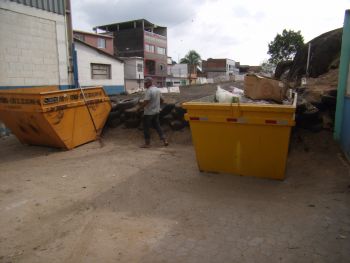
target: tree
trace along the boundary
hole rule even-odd
[[[198,66],[201,60],[201,59],[200,55],[194,50],[190,50],[186,55],[185,57],[180,60],[180,63],[188,64],[194,66],[192,65]]]
[[[282,34],[277,34],[273,41],[268,44],[268,53],[271,57],[268,61],[276,65],[281,61],[292,60],[297,52],[304,44],[304,39],[300,31],[296,32],[292,30],[288,30],[284,29]]]
[[[273,75],[276,68],[276,65],[272,63],[271,63],[266,59],[260,64],[262,73],[266,75],[271,75],[269,76]]]
[[[188,77],[189,79],[190,85],[192,81],[191,77],[191,74],[195,74],[196,72],[196,67],[200,64],[201,58],[199,54],[194,50],[190,50],[186,55],[185,57],[180,60],[180,63],[188,64],[190,73]]]

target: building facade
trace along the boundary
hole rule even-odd
[[[141,91],[144,89],[144,59],[140,57],[123,57],[125,58],[121,58],[124,62],[124,69],[125,85],[125,89],[128,94],[130,94]]]
[[[168,75],[166,81],[166,85],[170,87],[177,86],[189,85],[189,68],[187,64],[170,64],[172,65],[168,65]]]
[[[144,19],[137,20],[106,25],[95,27],[108,33],[112,33],[114,37],[114,54],[118,57],[142,57],[144,61],[144,77],[153,77],[154,83],[160,86],[165,86],[167,71],[167,27],[158,26]]]
[[[0,0],[0,89],[52,85],[56,85],[63,89],[70,87],[73,83],[73,70],[71,62],[71,36],[70,15],[69,8],[64,0],[44,1],[40,0],[36,1],[18,1]],[[69,14],[66,14],[66,9]]]
[[[104,34],[99,34],[81,31],[79,30],[73,30],[73,34],[74,38],[78,39],[81,41],[85,42],[90,45],[102,50],[112,55],[114,55],[114,51],[113,36],[108,35]]]
[[[116,58],[112,55],[86,43],[75,38],[75,49],[77,53],[77,64],[78,82],[81,87],[98,86],[102,86],[108,95],[112,95],[119,94],[125,92],[124,75],[124,64],[122,60]]]
[[[239,71],[236,67],[236,62],[233,60],[225,58],[226,59],[215,59],[209,58],[208,60],[204,61],[202,61],[202,69],[203,71],[206,75],[208,79],[212,79],[216,82],[220,81],[224,81],[232,79],[234,75],[238,75]]]

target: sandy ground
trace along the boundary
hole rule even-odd
[[[332,141],[330,133],[310,134],[300,130],[293,136],[288,162],[287,178],[284,182],[218,174],[202,174],[198,171],[189,129],[178,132],[167,131],[171,145],[164,149],[157,140],[152,148],[142,150],[138,148],[142,141],[141,131],[118,128],[105,132],[103,146],[97,141],[69,151],[62,151],[49,148],[21,145],[13,135],[0,140],[0,262],[216,262],[350,262],[350,188],[349,165],[343,158],[336,144]]]

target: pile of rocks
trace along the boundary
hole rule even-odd
[[[298,127],[305,128],[314,131],[319,131],[323,129],[328,129],[332,130],[334,125],[335,112],[336,108],[337,84],[338,70],[332,70],[327,73],[322,75],[317,78],[308,78],[305,86],[299,87],[297,88],[298,96],[298,100],[296,112],[296,121]]]
[[[112,109],[107,120],[106,126],[110,128],[115,128],[122,125],[126,128],[142,128],[143,110],[140,106],[140,97],[133,97],[135,98],[119,99],[111,99]],[[159,115],[161,125],[168,125],[174,130],[180,130],[189,124],[185,121],[184,117],[186,110],[182,108],[180,104],[175,101],[165,101],[161,106],[161,111]]]
[[[323,129],[333,129],[335,116],[337,90],[338,76],[339,72],[338,69],[340,57],[342,37],[342,27],[325,33],[313,39],[298,51],[293,61],[285,61],[280,63],[277,67],[275,73],[275,78],[287,81],[292,88],[296,88],[298,95],[298,102],[296,114],[296,118],[297,126],[314,131],[319,131]],[[306,74],[306,66],[308,57],[309,43],[311,44],[310,55],[310,61],[308,74]],[[308,77],[306,83],[301,83],[302,78]]]

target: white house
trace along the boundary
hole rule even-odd
[[[120,58],[124,61],[125,84],[125,88],[126,92],[130,94],[133,93],[137,92],[142,91],[144,86],[143,82],[144,78],[144,62],[143,58],[139,57],[122,57],[124,58]]]
[[[168,73],[168,75],[166,79],[167,86],[176,86],[185,85],[189,84],[188,75],[189,77],[189,69],[187,64],[183,64],[179,63],[181,64],[168,64],[168,69],[167,67]]]
[[[0,0],[0,89],[4,89],[20,87],[26,87],[50,85],[57,85],[61,88],[68,88],[72,83],[73,79],[72,68],[69,61],[69,54],[70,50],[69,35],[71,34],[70,15],[69,6],[66,6],[65,0],[47,1],[20,1]]]
[[[227,81],[235,78],[233,77],[239,74],[239,70],[236,66],[236,62],[234,60],[225,58],[226,59],[214,59],[210,58],[206,61],[203,61],[203,71],[206,75],[208,79],[208,82],[214,82]]]
[[[77,65],[78,79],[79,85],[83,87],[94,86],[103,86],[108,95],[118,94],[125,92],[124,77],[124,62],[108,53],[77,39],[74,39],[75,47],[77,54]]]

